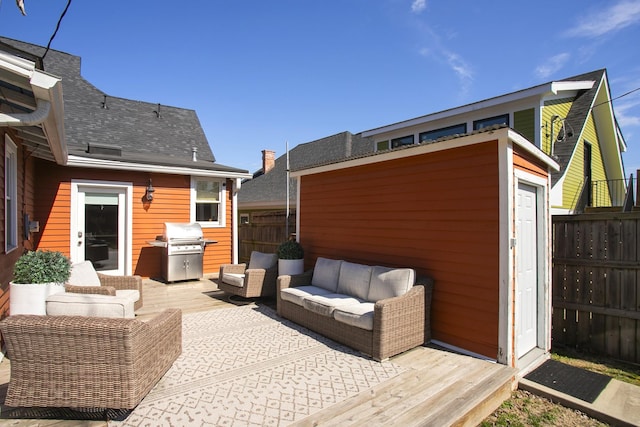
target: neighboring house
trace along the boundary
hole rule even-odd
[[[621,154],[627,148],[615,118],[606,71],[602,69],[561,80],[550,82],[485,100],[366,131],[362,135],[373,139],[377,150],[385,150],[399,146],[433,142],[443,137],[465,134],[495,124],[504,124],[519,132],[536,146],[556,160],[560,166],[560,170],[552,173],[552,188],[551,205],[553,213],[570,213],[582,211],[586,206],[621,206],[625,195],[625,174]]]
[[[551,345],[551,218],[550,211],[551,175],[560,168],[555,161],[517,132],[500,124],[462,135],[450,136],[431,143],[413,144],[292,171],[290,175],[299,181],[299,202],[297,212],[298,238],[305,250],[305,266],[311,269],[319,256],[366,264],[415,268],[419,275],[431,276],[435,280],[431,316],[433,340],[438,344],[514,367],[523,372],[548,358]]]
[[[199,222],[203,228],[205,237],[218,242],[205,248],[204,273],[215,273],[222,263],[234,262],[237,257],[234,233],[237,191],[242,180],[251,176],[247,171],[216,163],[195,111],[156,104],[111,97],[94,87],[81,76],[80,57],[50,49],[42,61],[45,48],[0,37],[0,133],[5,153],[4,180],[5,184],[4,251],[0,258],[2,264],[3,310],[6,310],[6,294],[13,264],[24,248],[60,250],[75,262],[90,258],[102,272],[117,274],[139,274],[146,277],[159,277],[161,273],[161,249],[149,246],[148,242],[163,234],[165,222]]]

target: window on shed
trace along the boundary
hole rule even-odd
[[[421,143],[430,141],[434,141],[438,139],[443,137],[448,136],[459,134],[466,134],[467,130],[466,122],[462,124],[460,124],[438,129],[423,132],[419,134],[419,142]]]
[[[477,120],[473,122],[473,130],[477,130],[494,125],[499,125],[504,124],[508,126],[509,124],[509,114],[501,115],[483,119]]]
[[[396,138],[391,140],[391,148],[395,148],[401,146],[414,144],[414,135],[403,136],[405,137]]]
[[[224,181],[218,179],[201,177],[192,177],[192,221],[200,223],[203,227],[224,226]]]

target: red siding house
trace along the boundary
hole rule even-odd
[[[297,222],[298,237],[305,250],[307,268],[311,268],[318,256],[374,265],[408,266],[435,279],[431,321],[433,341],[447,347],[524,370],[548,357],[551,337],[550,260],[550,173],[558,169],[557,163],[515,131],[504,126],[496,126],[467,135],[445,138],[433,142],[405,146],[293,171],[292,176],[298,179]]]
[[[80,73],[80,57],[50,49],[42,61],[45,48],[0,37],[0,131],[5,159],[2,170],[5,199],[2,215],[2,223],[0,317],[7,314],[12,265],[25,249],[49,249],[64,252],[75,262],[91,259],[98,270],[110,274],[138,274],[145,277],[161,277],[161,249],[147,243],[163,233],[165,222],[200,222],[206,238],[218,242],[204,249],[204,274],[217,272],[221,263],[236,262],[236,194],[242,180],[251,176],[247,171],[218,164],[205,136],[196,113],[192,110],[108,96],[84,79]]]

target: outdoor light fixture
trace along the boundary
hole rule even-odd
[[[553,115],[550,120],[550,156],[554,159],[554,142],[560,142],[567,138],[572,137],[574,133],[571,125],[566,121],[567,119],[558,115]],[[554,123],[557,121],[561,122],[563,126],[562,129],[557,138],[554,139]],[[569,126],[569,131],[566,130],[566,126]]]
[[[155,190],[152,184],[152,180],[150,179],[149,178],[148,184],[146,188],[144,197],[146,201],[151,202],[153,199]]]

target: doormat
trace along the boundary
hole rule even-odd
[[[526,379],[590,403],[593,403],[612,378],[605,375],[578,368],[553,360],[548,360],[539,367],[524,377]]]

